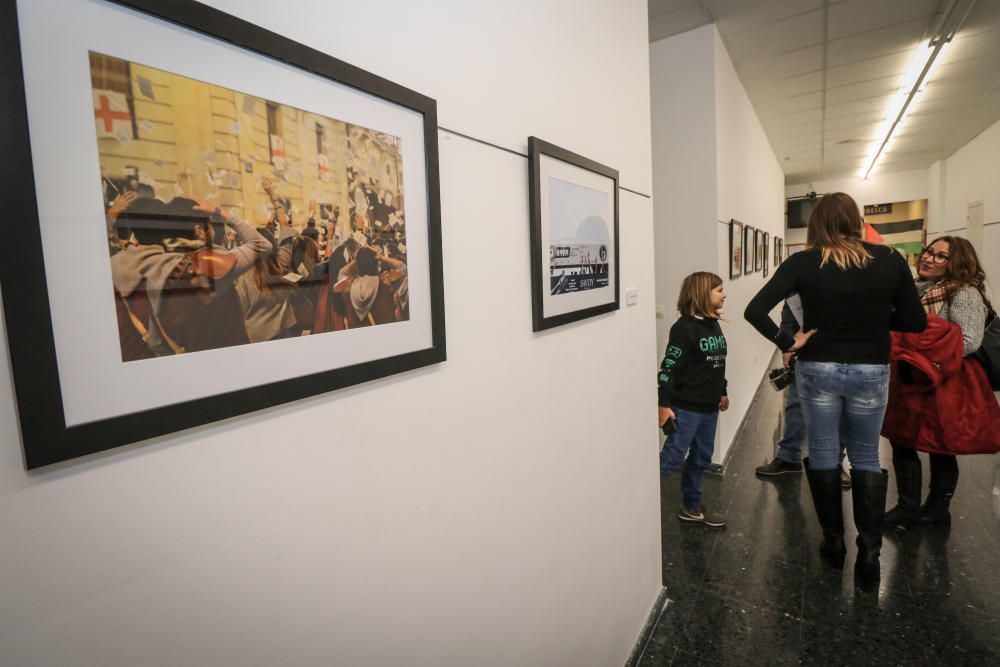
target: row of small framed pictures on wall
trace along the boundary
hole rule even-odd
[[[769,233],[752,227],[736,220],[732,219],[729,224],[729,250],[730,264],[729,273],[731,279],[761,271],[764,277],[769,276],[769,268],[772,263],[775,267],[783,261],[784,243],[783,239],[773,238],[773,258],[770,251],[772,243]]]
[[[34,468],[442,362],[446,359],[436,102],[431,98],[194,0],[102,0],[65,4],[57,14],[30,0],[0,0],[0,49],[11,72],[2,81],[0,140],[6,151],[1,171],[12,197],[6,241],[10,261],[0,262],[0,279],[25,466]],[[531,136],[529,146],[532,325],[538,331],[619,309],[618,171]],[[265,318],[261,299],[288,299],[280,318]],[[276,268],[281,247],[291,251],[292,267]],[[61,121],[51,121],[58,100]]]

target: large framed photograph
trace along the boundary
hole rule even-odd
[[[619,309],[619,226],[618,171],[534,137],[529,137],[530,237],[533,328],[536,332]]]
[[[744,225],[732,218],[729,225],[729,235],[730,279],[734,279],[738,277],[742,274],[743,258],[743,233]]]
[[[47,3],[1,0],[4,64],[3,178],[8,188],[7,262],[0,263],[5,315],[26,466],[33,468],[440,362],[445,356],[436,105],[434,100],[225,13],[193,1],[120,0],[61,3],[57,12]]]
[[[744,275],[748,275],[754,272],[754,258],[755,254],[754,245],[756,236],[754,228],[749,225],[745,225],[743,231],[743,271]]]

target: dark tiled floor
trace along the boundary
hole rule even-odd
[[[853,585],[854,531],[849,492],[845,492],[845,518],[849,549],[844,571],[831,571],[822,564],[817,551],[821,535],[803,474],[762,481],[754,476],[754,468],[771,458],[780,434],[781,396],[768,387],[761,389],[723,476],[706,476],[704,502],[725,512],[729,524],[722,530],[680,523],[676,515],[680,504],[679,475],[661,483],[663,576],[669,602],[640,658],[639,665],[959,665],[963,667],[1000,664],[1000,489],[994,486],[1000,475],[998,459],[991,456],[960,457],[960,484],[952,506],[952,528],[888,532],[882,551],[882,581],[878,593],[856,593]],[[896,505],[894,481],[890,479],[888,507]],[[885,442],[881,461],[888,466],[891,456]]]

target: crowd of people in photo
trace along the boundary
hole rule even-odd
[[[785,431],[774,460],[756,470],[765,478],[805,472],[823,537],[819,554],[831,568],[844,568],[846,553],[842,489],[850,488],[856,530],[855,582],[861,590],[874,590],[880,579],[880,554],[885,527],[907,529],[950,524],[950,505],[959,477],[956,455],[1000,452],[1000,408],[995,393],[1000,367],[995,358],[1000,337],[996,311],[987,294],[985,273],[971,242],[956,236],[938,237],[920,253],[915,279],[904,257],[866,226],[855,201],[844,192],[822,196],[808,220],[806,249],[790,256],[744,309],[746,320],[781,351],[786,373]],[[701,481],[712,458],[718,414],[729,406],[725,369],[727,345],[719,323],[725,297],[722,278],[712,273],[695,273],[684,280],[678,302],[680,317],[673,326],[659,372],[659,423],[667,437],[659,458],[662,477],[682,467],[683,503],[678,516],[683,522],[722,527],[726,517],[702,504]],[[898,505],[886,513],[888,473],[879,460],[879,437],[890,439]],[[930,456],[930,491],[922,505],[920,451]],[[771,310],[784,302],[781,326],[770,319]],[[850,464],[849,473],[841,468],[845,455]],[[800,461],[804,445],[809,455]]]
[[[128,187],[116,193],[107,211],[112,274],[122,359],[130,361],[409,320],[409,297],[403,215],[388,191],[379,191],[373,178],[365,180],[349,169],[348,176],[353,188],[346,220],[342,220],[339,205],[308,203],[309,217],[305,224],[293,219],[293,208],[269,177],[259,183],[270,204],[266,225],[257,228],[208,200],[180,195],[166,202]]]

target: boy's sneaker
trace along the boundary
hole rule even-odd
[[[726,523],[726,519],[721,515],[710,511],[703,505],[695,509],[682,506],[679,512],[678,516],[680,520],[693,523],[701,523],[711,527],[723,527]]]
[[[755,471],[757,475],[770,477],[785,474],[801,474],[802,470],[802,463],[790,463],[776,457],[771,461],[764,465],[757,467]]]

